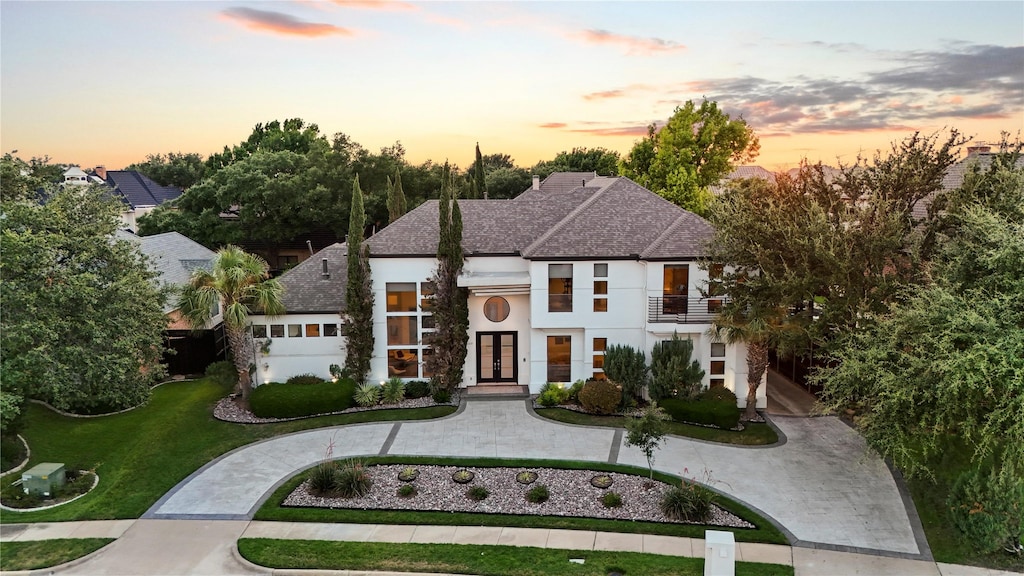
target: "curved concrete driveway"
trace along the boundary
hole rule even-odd
[[[929,556],[916,535],[901,493],[885,463],[867,449],[861,437],[834,417],[806,419],[776,418],[775,422],[789,440],[781,446],[756,448],[733,447],[670,436],[656,455],[655,468],[678,475],[686,467],[692,475],[711,470],[715,488],[765,512],[798,540],[797,545],[845,550],[878,551],[884,554],[914,557]],[[621,431],[559,424],[530,414],[522,401],[471,401],[465,402],[459,412],[445,419],[399,423],[380,423],[320,429],[278,437],[243,447],[208,464],[178,485],[147,512],[145,518],[249,519],[271,490],[294,474],[322,460],[331,445],[334,457],[381,454],[521,458],[549,458],[607,462],[647,466],[641,452],[623,445]]]

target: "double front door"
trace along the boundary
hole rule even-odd
[[[518,381],[517,361],[517,332],[477,332],[476,336],[477,358],[477,383],[492,383],[509,382],[514,383]]]

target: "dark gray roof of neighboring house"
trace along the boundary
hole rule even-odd
[[[106,171],[106,183],[116,190],[125,201],[133,208],[148,206],[157,206],[164,202],[178,198],[183,192],[180,188],[169,186],[162,186],[137,171]]]
[[[700,218],[680,208],[624,177],[592,177],[585,187],[568,188],[560,185],[547,191],[537,190],[510,200],[459,200],[463,218],[463,248],[467,255],[520,255],[528,259],[647,258],[655,259],[690,258],[700,255],[703,242],[711,236],[710,226]],[[366,241],[373,256],[432,256],[436,254],[438,229],[438,201],[428,201]],[[672,225],[677,232],[668,237],[665,233]]]
[[[284,288],[283,301],[287,314],[305,313],[337,313],[344,309],[347,278],[347,244],[337,243],[323,249],[280,276],[278,280]],[[328,276],[322,273],[322,261],[327,258]]]
[[[177,232],[170,232],[149,236],[140,237],[126,231],[117,231],[117,237],[129,240],[137,244],[140,251],[148,257],[151,266],[159,275],[160,284],[175,287],[184,286],[189,280],[194,269],[209,269],[216,254],[200,244]],[[165,313],[177,308],[173,296],[164,307]]]
[[[949,167],[943,177],[941,192],[949,191],[960,187],[963,183],[965,176],[974,165],[985,171],[991,164],[993,154],[989,153],[972,154]],[[916,203],[912,211],[912,218],[916,221],[923,221],[927,216],[928,209],[934,200],[936,193],[932,193]],[[1017,159],[1017,167],[1024,167],[1024,156]]]
[[[596,172],[556,172],[551,174],[540,183],[539,190],[535,190],[531,187],[515,198],[520,199],[532,200],[535,196],[542,195],[547,195],[568,192],[587,185],[585,183],[597,177]]]

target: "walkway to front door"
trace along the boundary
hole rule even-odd
[[[516,361],[518,354],[517,332],[476,332],[477,363],[477,382],[481,384],[488,383],[518,383],[518,365]]]

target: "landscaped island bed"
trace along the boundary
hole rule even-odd
[[[670,523],[687,523],[666,517],[659,508],[662,497],[672,486],[637,475],[609,472],[547,468],[438,466],[426,465],[415,466],[419,474],[413,482],[404,482],[398,477],[407,465],[375,465],[366,468],[372,480],[372,487],[365,496],[349,498],[317,496],[311,493],[309,480],[302,483],[283,500],[283,506],[364,509],[466,512],[474,513],[559,516]],[[752,524],[713,504],[712,511],[707,521],[700,524],[738,528],[755,528]],[[551,496],[544,503],[528,502],[527,493],[532,487],[546,485]],[[613,491],[621,497],[621,506],[607,507],[602,503],[603,495]],[[461,485],[452,478],[453,474],[464,469],[473,473],[473,480]],[[477,501],[467,496],[467,491],[474,487],[484,487],[489,493],[484,499]],[[613,482],[610,487],[602,489],[592,485],[590,480],[596,476],[609,476]],[[528,485],[516,480],[519,473],[533,471],[538,478]],[[416,494],[408,497],[399,496],[399,490],[406,485],[414,486]]]

